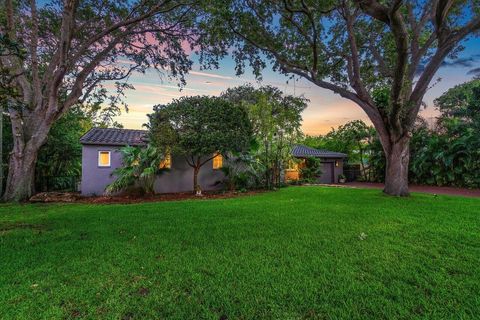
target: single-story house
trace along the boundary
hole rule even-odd
[[[116,179],[112,174],[115,169],[122,166],[122,157],[120,149],[125,146],[146,146],[146,130],[139,130],[104,128],[91,128],[80,140],[82,147],[82,166],[81,193],[86,196],[103,194],[106,187]],[[156,193],[188,192],[193,190],[193,170],[188,164],[183,156],[170,155],[159,165],[169,170],[158,176],[153,187]],[[318,150],[298,145],[293,148],[293,155],[300,159],[312,156],[320,158],[322,162],[322,175],[318,181],[323,183],[338,183],[338,175],[343,172],[343,160],[346,155],[323,150]],[[224,160],[220,154],[204,165],[199,174],[199,182],[203,190],[214,190],[222,188],[222,182],[224,175],[222,168]],[[302,161],[295,167],[289,168],[285,173],[286,179],[291,180],[298,179]]]
[[[300,160],[295,162],[291,162],[289,166],[285,171],[285,180],[295,181],[300,179],[300,172],[302,167],[305,166],[305,159],[310,157],[319,158],[321,165],[321,176],[318,177],[318,183],[329,184],[338,183],[339,175],[343,174],[343,164],[347,154],[335,152],[327,150],[316,149],[302,145],[295,145],[292,149],[292,156]]]

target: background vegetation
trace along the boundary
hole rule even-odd
[[[480,188],[480,80],[476,79],[448,90],[442,96],[435,100],[435,106],[441,113],[434,123],[427,123],[423,118],[418,118],[415,125],[410,146],[411,158],[409,169],[409,180],[414,183],[443,186],[447,185],[452,186],[475,188]],[[385,156],[381,145],[373,129],[360,121],[353,121],[323,136],[312,137],[308,136],[304,139],[304,143],[313,147],[327,149],[347,153],[349,163],[360,163],[364,170],[363,178],[368,181],[378,181],[383,182],[385,177]]]

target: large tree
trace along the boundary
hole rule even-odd
[[[247,112],[241,105],[232,103],[222,98],[204,96],[184,97],[176,100],[166,105],[154,105],[154,113],[149,116],[150,142],[160,150],[176,155],[183,155],[188,164],[193,170],[193,188],[197,195],[201,195],[201,187],[198,181],[198,177],[201,167],[219,155],[226,156],[233,153],[239,153],[247,151],[250,145],[252,130]]]
[[[192,45],[199,39],[192,30],[192,19],[196,18],[194,1],[185,2],[165,0],[161,1],[139,0],[130,1],[56,0],[45,2],[2,0],[0,4],[0,34],[9,43],[15,43],[21,46],[22,56],[3,50],[0,60],[1,70],[7,70],[12,79],[18,98],[11,97],[8,109],[14,140],[10,160],[4,200],[21,200],[29,197],[33,191],[34,170],[39,149],[45,142],[52,125],[73,106],[97,98],[119,105],[124,90],[131,87],[126,82],[133,72],[143,72],[148,68],[167,70],[169,76],[179,77],[183,83],[183,76],[192,65],[188,57],[188,42]],[[116,92],[107,96],[101,85],[109,80],[114,84]]]
[[[446,58],[454,58],[462,48],[461,43],[469,36],[474,36],[480,28],[479,0],[456,1],[452,0],[391,0],[387,1],[367,0],[316,1],[312,0],[240,0],[220,1],[221,5],[213,6],[210,0],[211,21],[204,24],[211,36],[212,43],[219,44],[221,38],[225,54],[233,54],[237,62],[237,72],[242,73],[247,60],[258,76],[267,59],[272,62],[276,70],[306,79],[321,88],[327,89],[354,102],[364,110],[376,128],[387,159],[384,193],[402,196],[408,195],[409,143],[417,114],[423,104],[422,100],[436,73]],[[377,105],[372,94],[377,88],[388,87],[387,106]]]

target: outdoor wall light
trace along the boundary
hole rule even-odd
[[[337,159],[335,162],[335,167],[339,167],[339,162]]]

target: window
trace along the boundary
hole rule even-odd
[[[217,152],[217,153],[214,154],[213,163],[213,169],[221,169],[223,166],[223,158],[221,154]]]
[[[171,167],[171,154],[169,153],[167,153],[164,159],[160,162],[159,167],[161,169],[170,169]]]
[[[98,154],[98,166],[101,167],[110,167],[111,163],[111,152],[109,151],[99,151]]]

